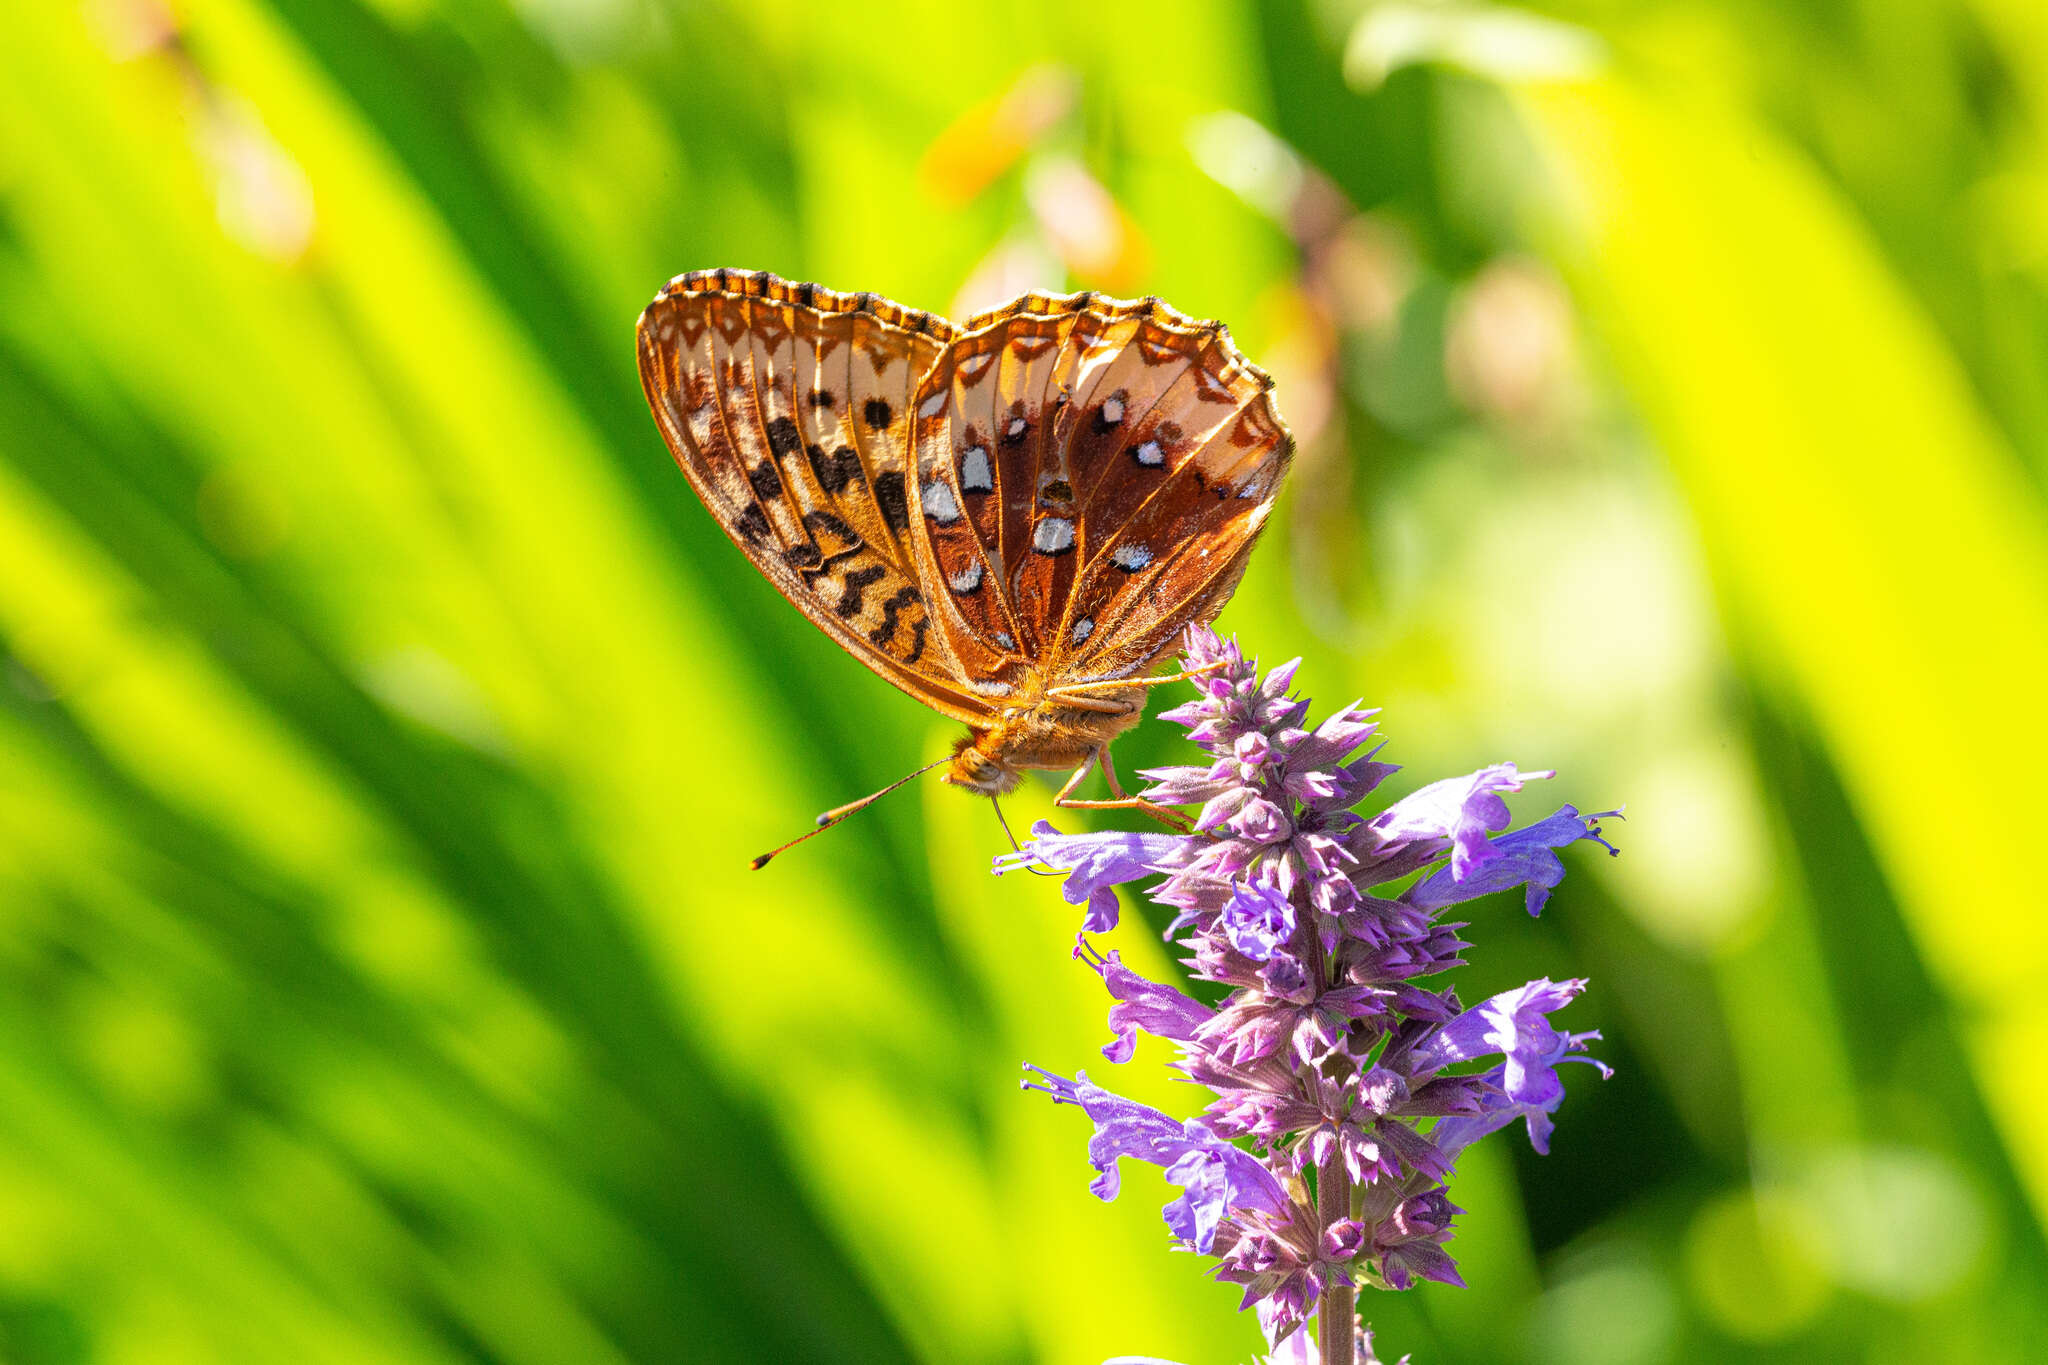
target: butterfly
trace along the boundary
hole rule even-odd
[[[1056,799],[1063,806],[1130,806],[1108,761],[1108,744],[1142,717],[1146,688],[1187,675],[1147,676],[1190,624],[1210,621],[1238,584],[1288,466],[1293,443],[1271,400],[1272,379],[1240,354],[1223,325],[1190,319],[1158,301],[1034,292],[957,324],[867,293],[845,294],[761,272],[710,269],[671,279],[639,318],[638,366],[655,420],[693,489],[742,552],[797,609],[862,663],[935,711],[967,724],[942,780],[994,797],[1013,790],[1025,769],[1074,770]],[[1092,763],[1102,766],[1115,800],[1089,803],[1071,795]],[[821,827],[872,798],[820,816]]]

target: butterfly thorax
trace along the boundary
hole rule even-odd
[[[942,780],[988,796],[1001,796],[1015,789],[1026,769],[1071,770],[1079,767],[1112,739],[1137,724],[1144,713],[1140,695],[1128,689],[1093,694],[1064,694],[1058,698],[1041,696],[1005,710],[991,728],[971,730],[957,742],[953,761]]]

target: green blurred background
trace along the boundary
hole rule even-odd
[[[1521,8],[1334,0],[743,6],[628,0],[19,0],[0,25],[0,1360],[31,1362],[1080,1362],[1126,1351],[1232,1365],[1258,1346],[1230,1291],[1166,1248],[1157,1175],[1133,1171],[1114,1206],[1087,1195],[1083,1120],[1015,1093],[1020,1058],[1071,1071],[1105,1040],[1100,985],[1066,959],[1076,918],[1045,882],[986,875],[1002,837],[983,806],[928,782],[755,876],[745,858],[942,749],[952,730],[841,655],[757,578],[693,501],[643,406],[630,345],[637,310],[673,272],[739,265],[960,314],[1033,286],[1150,294],[1228,323],[1278,381],[1302,451],[1272,532],[1223,622],[1328,704],[1382,704],[1398,790],[1505,757],[1562,771],[1519,809],[1629,805],[1619,860],[1585,853],[1540,923],[1503,897],[1475,908],[1468,1000],[1539,973],[1594,977],[1572,1026],[1604,1028],[1615,1080],[1576,1074],[1549,1159],[1497,1139],[1459,1174],[1465,1289],[1367,1298],[1384,1349],[1446,1362],[2039,1361],[2048,1349],[2048,927],[2034,795],[2048,744],[2048,11],[2035,0],[1563,0]],[[1117,1083],[1184,1114],[1152,1048]],[[1149,972],[1171,971],[1151,925],[1134,918],[1112,941]],[[1169,726],[1147,725],[1121,748],[1125,770],[1173,755]]]

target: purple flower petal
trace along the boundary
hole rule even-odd
[[[1444,837],[1452,841],[1451,875],[1461,881],[1472,864],[1486,853],[1489,832],[1505,829],[1512,817],[1498,793],[1520,791],[1525,781],[1554,776],[1552,771],[1521,773],[1513,762],[1504,762],[1480,770],[1468,776],[1432,783],[1394,804],[1369,823],[1371,829],[1387,846]]]
[[[1160,864],[1171,857],[1183,842],[1183,836],[1119,831],[1070,835],[1061,834],[1048,822],[1039,820],[1021,851],[994,859],[994,871],[998,875],[1035,863],[1069,871],[1063,886],[1063,898],[1070,904],[1089,906],[1084,926],[1087,932],[1102,933],[1116,927],[1121,911],[1114,887],[1160,870]]]
[[[1190,1142],[1166,1170],[1166,1179],[1183,1187],[1184,1195],[1166,1205],[1163,1211],[1168,1226],[1199,1254],[1211,1253],[1216,1231],[1224,1215],[1236,1208],[1278,1214],[1286,1207],[1286,1192],[1279,1180],[1251,1154],[1217,1137],[1197,1120],[1189,1120],[1184,1126]]]
[[[1220,1138],[1197,1119],[1177,1122],[1158,1110],[1104,1090],[1080,1072],[1070,1081],[1036,1067],[1027,1067],[1041,1079],[1024,1083],[1024,1088],[1044,1091],[1057,1102],[1081,1107],[1097,1127],[1090,1144],[1090,1161],[1098,1173],[1090,1189],[1105,1202],[1115,1198],[1120,1189],[1118,1161],[1128,1156],[1162,1166],[1170,1182],[1183,1186],[1184,1194],[1164,1207],[1167,1225],[1199,1253],[1210,1254],[1220,1219],[1234,1208],[1277,1214],[1287,1207],[1286,1191],[1276,1176],[1249,1153]]]
[[[1537,1153],[1547,1155],[1553,1124],[1550,1116],[1562,1102],[1564,1091],[1560,1085],[1549,1099],[1531,1103],[1515,1102],[1505,1093],[1505,1063],[1480,1077],[1489,1085],[1478,1114],[1454,1116],[1437,1121],[1428,1138],[1446,1157],[1453,1159],[1474,1142],[1520,1118],[1524,1120],[1531,1146]],[[1596,1067],[1605,1079],[1612,1076],[1612,1069],[1594,1059],[1570,1056],[1560,1060],[1585,1062]],[[1568,1036],[1573,1051],[1582,1048],[1585,1042],[1600,1036],[1595,1032]]]
[[[1581,840],[1592,840],[1617,853],[1601,834],[1597,817],[1582,816],[1569,804],[1541,822],[1483,842],[1483,848],[1467,861],[1465,872],[1460,874],[1455,856],[1451,866],[1428,875],[1404,899],[1421,909],[1433,910],[1517,886],[1526,886],[1525,905],[1531,916],[1540,914],[1551,892],[1565,877],[1564,865],[1554,850]]]
[[[1493,1054],[1504,1055],[1502,1087],[1509,1099],[1520,1104],[1553,1103],[1563,1092],[1554,1067],[1571,1050],[1572,1036],[1554,1028],[1546,1016],[1568,1004],[1587,986],[1583,978],[1557,983],[1544,977],[1490,998],[1456,1016],[1412,1049],[1408,1056],[1408,1068],[1412,1077],[1424,1078],[1447,1065]]]
[[[1269,961],[1293,936],[1296,926],[1296,915],[1290,898],[1277,888],[1262,884],[1240,883],[1222,912],[1219,924],[1235,948],[1256,963]]]
[[[1182,1042],[1194,1041],[1201,1026],[1216,1015],[1214,1010],[1172,987],[1147,980],[1123,965],[1119,952],[1111,951],[1104,959],[1088,959],[1102,975],[1105,985],[1118,1002],[1109,1009],[1108,1021],[1117,1038],[1103,1049],[1104,1057],[1115,1063],[1127,1062],[1133,1053],[1137,1032],[1141,1029],[1156,1036]]]

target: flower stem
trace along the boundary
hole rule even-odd
[[[1318,1320],[1318,1341],[1321,1365],[1354,1365],[1355,1290],[1352,1285],[1334,1281],[1326,1286],[1321,1298]],[[1317,1187],[1319,1223],[1326,1229],[1351,1216],[1352,1183],[1341,1153],[1334,1147],[1318,1168]]]

